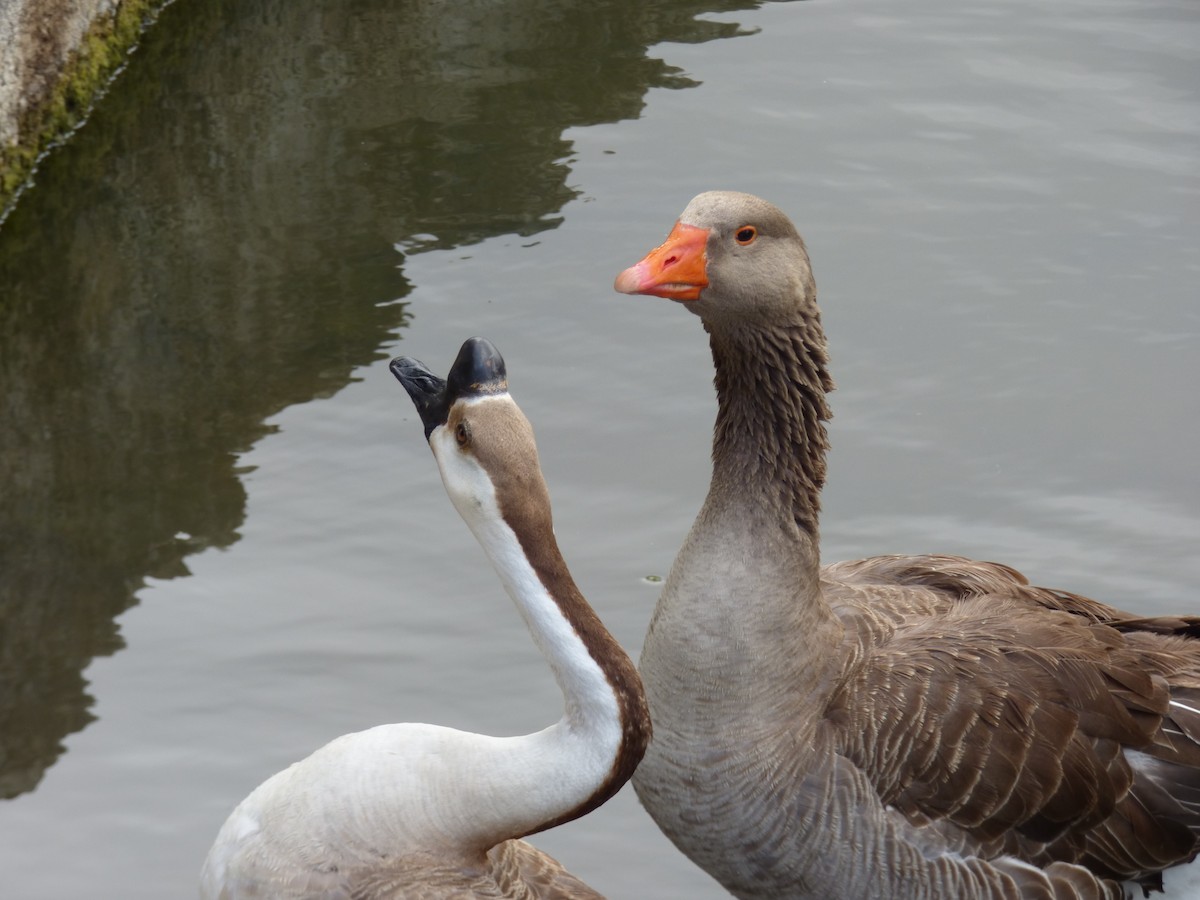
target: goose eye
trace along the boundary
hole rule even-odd
[[[757,235],[757,230],[752,226],[744,226],[736,232],[735,238],[738,243],[742,245],[748,245],[756,239]]]
[[[456,427],[455,432],[455,437],[457,444],[461,447],[466,446],[470,438],[470,431],[465,423],[460,422]]]

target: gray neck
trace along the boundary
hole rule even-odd
[[[766,505],[764,512],[795,523],[816,545],[821,493],[825,478],[828,443],[825,422],[832,416],[824,395],[834,387],[827,369],[828,355],[817,312],[807,318],[764,328],[709,329],[719,407],[714,432],[713,459],[713,490],[750,491],[754,503]]]
[[[824,478],[825,420],[830,416],[823,395],[832,385],[825,370],[824,341],[816,320],[798,325],[731,332],[710,329],[719,404],[713,447],[713,476],[709,493],[668,577],[643,649],[642,670],[649,693],[687,698],[700,730],[741,716],[767,721],[794,708],[808,690],[821,690],[831,651],[840,638],[841,627],[821,595],[818,529],[819,495]],[[797,652],[796,635],[805,635],[804,652]]]

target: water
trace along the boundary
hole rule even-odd
[[[127,73],[73,143],[51,159],[0,234],[0,792],[0,856],[6,898],[190,897],[203,855],[229,809],[262,779],[336,735],[386,721],[427,721],[496,734],[540,729],[559,711],[552,680],[470,536],[444,496],[418,422],[385,362],[401,351],[445,369],[465,336],[485,334],[506,354],[513,392],[535,425],[564,551],[582,587],[622,643],[636,655],[657,590],[644,576],[664,574],[706,487],[712,372],[699,322],[667,302],[613,295],[611,278],[660,239],[694,192],[729,186],[766,195],[790,212],[810,243],[838,382],[823,530],[827,558],[938,550],[1005,560],[1033,577],[1141,612],[1199,611],[1200,267],[1200,18],[1191,2],[887,2],[490,4],[223,2],[170,6]],[[537,840],[611,897],[722,897],[722,892],[661,839],[628,790],[596,814]],[[1200,873],[1188,873],[1170,896],[1200,896]]]

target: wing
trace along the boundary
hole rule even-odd
[[[510,840],[493,847],[487,854],[494,878],[504,891],[504,897],[542,898],[549,900],[572,898],[579,900],[603,900],[602,896],[566,870],[555,858],[525,841]]]
[[[439,857],[422,860],[412,855],[390,866],[384,865],[356,879],[351,900],[569,900],[603,900],[602,896],[571,874],[551,856],[524,841],[508,840],[493,847],[477,862]]]
[[[1031,862],[1083,861],[1099,873],[1123,878],[1144,877],[1195,855],[1200,846],[1200,639],[1200,618],[1140,619],[1086,598],[1030,586],[1020,574],[1004,566],[949,557],[881,557],[827,568],[826,594],[856,642],[847,678],[830,702],[827,715],[842,753],[867,774],[884,802],[918,825],[952,826],[970,834],[984,854],[1010,853]]]

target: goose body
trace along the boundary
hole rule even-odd
[[[773,205],[747,194],[710,191],[691,201],[665,243],[616,278],[617,291],[673,298],[701,318],[710,339],[718,400],[710,490],[663,586],[639,663],[655,727],[654,739],[633,781],[644,806],[671,840],[734,895],[744,898],[808,897],[847,900],[1123,899],[1123,879],[1157,888],[1163,869],[1193,860],[1200,849],[1200,617],[1140,618],[1077,595],[1035,587],[1007,566],[948,556],[885,556],[821,567],[818,532],[819,501],[825,470],[828,375],[826,346],[805,246],[789,219]]]
[[[392,369],[417,406],[449,496],[486,552],[552,670],[566,700],[564,717],[541,732],[515,737],[493,737],[417,723],[383,725],[338,738],[260,785],[229,816],[209,853],[202,872],[201,893],[205,900],[255,898],[342,898],[360,900],[403,898],[594,898],[599,896],[553,859],[519,838],[581,816],[610,798],[630,776],[649,740],[649,720],[637,671],[576,588],[554,540],[549,497],[540,471],[531,427],[507,392],[503,359],[488,342],[474,338],[464,344],[446,382],[412,359],[393,359]]]

